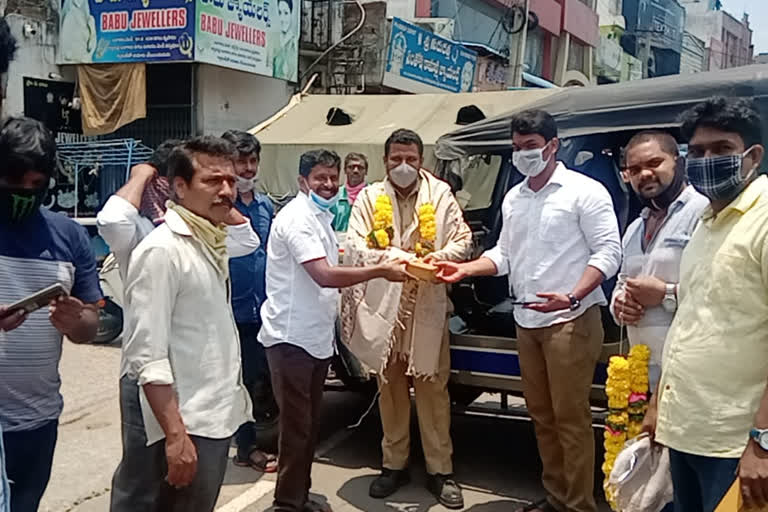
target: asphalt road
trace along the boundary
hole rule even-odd
[[[108,510],[110,480],[121,455],[117,377],[119,370],[119,346],[78,346],[66,342],[61,366],[65,409],[62,417],[51,482],[40,508],[41,512],[104,512]],[[370,397],[350,392],[326,391],[320,444],[313,470],[313,489],[316,499],[328,501],[336,512],[358,511],[375,512],[419,512],[444,510],[424,488],[425,470],[414,416],[411,471],[413,483],[385,501],[368,498],[368,486],[379,470],[381,429],[375,408],[356,429],[347,427],[357,422],[370,404]],[[453,415],[454,456],[456,477],[465,490],[466,510],[474,512],[511,512],[520,504],[542,496],[538,481],[540,466],[531,423],[485,416]],[[258,512],[269,510],[274,483],[274,475],[262,475],[252,470],[230,466],[219,501],[218,512]],[[491,400],[495,397],[484,395],[481,400]],[[603,503],[600,510],[608,510]]]

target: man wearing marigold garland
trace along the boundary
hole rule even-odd
[[[594,440],[589,395],[604,336],[599,305],[608,305],[600,284],[615,274],[621,262],[621,247],[617,220],[609,193],[600,183],[565,167],[556,157],[559,146],[556,123],[549,114],[539,109],[517,113],[511,124],[513,164],[527,178],[507,193],[502,206],[503,226],[496,246],[477,260],[461,264],[438,262],[439,278],[450,284],[472,276],[508,275],[512,295],[524,306],[514,311],[523,389],[527,407],[533,421],[543,467],[542,482],[548,497],[519,510],[525,512],[597,512],[593,493],[594,475]]]
[[[384,499],[409,481],[408,464],[410,449],[410,408],[409,377],[413,380],[421,436],[428,474],[427,487],[445,507],[463,508],[462,494],[452,475],[452,444],[450,436],[450,402],[447,387],[450,371],[448,316],[451,307],[444,284],[413,280],[403,284],[373,281],[344,290],[342,297],[342,337],[363,364],[378,374],[383,432],[383,472],[370,486],[370,496]],[[385,141],[386,180],[365,187],[353,206],[347,237],[345,260],[354,265],[374,264],[397,258],[435,260],[462,261],[468,257],[472,243],[471,232],[448,185],[421,168],[423,160],[423,142],[417,134],[409,130],[397,130]]]

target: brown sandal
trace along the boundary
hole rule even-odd
[[[275,473],[278,469],[278,461],[276,455],[268,454],[256,449],[251,451],[248,458],[243,458],[236,454],[232,462],[237,466],[242,467],[249,467],[257,471],[264,473]],[[258,459],[254,460],[254,455],[258,453]]]

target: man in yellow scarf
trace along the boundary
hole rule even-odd
[[[231,436],[251,415],[251,402],[242,381],[239,340],[229,301],[229,278],[225,220],[229,217],[235,198],[234,147],[227,141],[214,137],[198,137],[183,143],[171,152],[168,164],[171,195],[164,223],[147,235],[130,256],[125,288],[126,334],[123,348],[129,380],[121,381],[121,395],[137,397],[128,406],[123,422],[133,427],[124,431],[124,454],[115,475],[111,504],[112,512],[135,510],[174,512],[211,512],[214,508],[226,468]],[[135,390],[137,380],[140,390],[138,397]]]
[[[371,484],[370,495],[376,498],[386,498],[409,481],[407,467],[410,448],[410,407],[409,378],[413,381],[421,435],[429,477],[427,487],[448,508],[463,508],[462,494],[452,475],[452,443],[450,437],[450,402],[447,387],[450,371],[448,316],[451,309],[445,285],[413,280],[405,283],[390,283],[378,280],[345,289],[342,293],[342,338],[363,364],[378,375],[380,394],[380,412],[383,428],[383,473]],[[427,259],[462,261],[468,258],[472,243],[471,231],[464,221],[461,210],[448,185],[421,168],[423,161],[423,142],[417,134],[409,130],[396,130],[385,144],[386,179],[362,189],[353,207],[346,241],[345,262],[356,266],[374,264],[398,258],[413,259],[418,255]]]

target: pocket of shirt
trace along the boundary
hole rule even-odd
[[[540,227],[540,235],[541,240],[551,242],[562,242],[574,236],[574,233],[578,232],[579,227],[576,215],[571,211],[561,208],[551,208],[546,208],[542,211]]]
[[[662,243],[662,247],[673,248],[678,248],[682,249],[686,247],[686,246],[690,240],[690,236],[674,236],[663,239]]]

